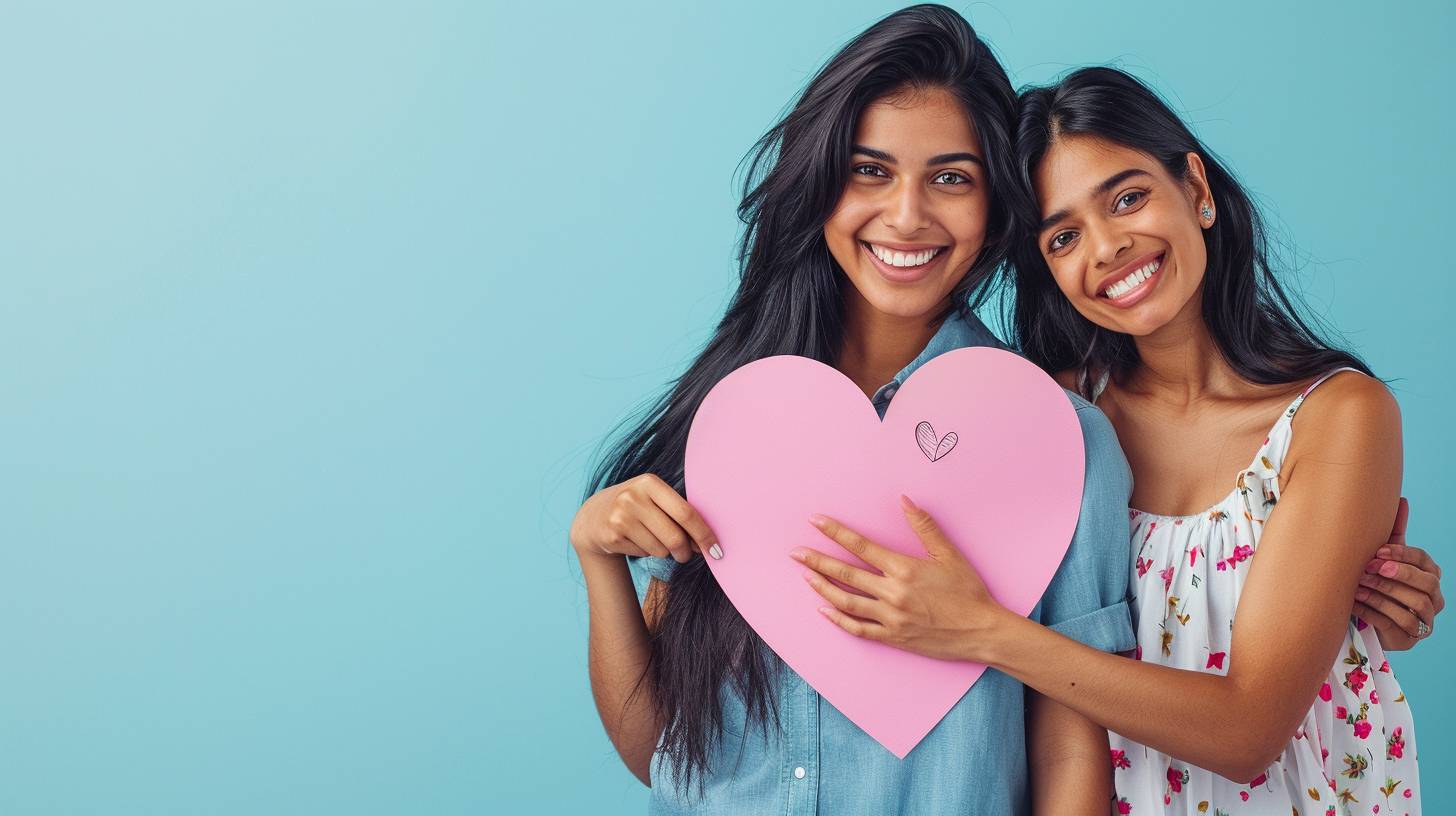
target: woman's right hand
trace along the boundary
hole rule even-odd
[[[694,555],[706,552],[716,559],[722,557],[722,552],[712,531],[698,513],[677,491],[656,475],[644,474],[598,491],[588,499],[579,510],[571,526],[570,539],[580,558],[590,555],[671,557],[680,563],[690,560]]]

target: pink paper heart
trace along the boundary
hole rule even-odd
[[[806,569],[787,555],[795,547],[810,547],[858,565],[863,564],[807,523],[810,513],[823,513],[898,552],[924,557],[924,549],[907,524],[897,498],[903,493],[929,512],[978,569],[995,598],[1023,616],[1033,609],[1065,554],[1079,515],[1085,464],[1080,426],[1067,394],[1038,368],[1011,352],[981,347],[950,351],[921,366],[900,389],[882,421],[856,385],[829,366],[798,356],[769,357],[743,366],[720,381],[705,398],[690,429],[685,458],[687,496],[718,536],[725,557],[707,561],[731,602],[767,644],[830,703],[898,757],[906,756],[985,671],[984,664],[929,659],[847,634],[816,611],[825,601],[800,578]],[[956,429],[935,440],[933,427]],[[930,449],[919,428],[929,427]]]

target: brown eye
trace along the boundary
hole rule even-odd
[[[853,167],[851,172],[854,174],[872,177],[882,177],[887,175],[879,166],[872,164],[863,164]]]
[[[1048,244],[1049,250],[1054,252],[1067,246],[1076,235],[1074,231],[1067,230],[1058,233],[1052,237]]]
[[[1114,208],[1114,211],[1122,211],[1131,208],[1141,201],[1146,194],[1140,191],[1131,191],[1120,196]]]
[[[937,183],[952,185],[956,185],[967,184],[971,182],[970,178],[961,173],[952,171],[946,171],[936,176],[934,180]]]

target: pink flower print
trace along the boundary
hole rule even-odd
[[[1373,706],[1379,703],[1379,701],[1377,689],[1372,687],[1369,697],[1370,702]]]
[[[1407,788],[1403,793],[1404,798],[1412,798],[1413,793],[1411,789]]]
[[[1136,560],[1137,577],[1142,578],[1146,574],[1153,564],[1152,559],[1138,556]]]
[[[1355,624],[1358,631],[1363,631],[1368,628],[1368,624],[1364,620],[1360,618],[1355,618]]]
[[[1343,706],[1336,706],[1334,712],[1336,719],[1344,720],[1347,719],[1348,715],[1347,709]]]
[[[1327,682],[1322,685],[1319,691],[1319,697],[1322,701],[1329,702],[1332,698],[1332,690],[1330,684]]]
[[[1266,783],[1268,778],[1267,772],[1264,772],[1249,782],[1249,788],[1256,788]]]
[[[1140,644],[1135,647],[1134,658],[1136,660],[1141,660],[1143,652],[1142,651],[1142,647]]]
[[[1193,549],[1189,550],[1190,561],[1189,562],[1190,568],[1196,565],[1197,558],[1198,554],[1198,547],[1194,547]]]
[[[1187,770],[1180,770],[1170,766],[1166,774],[1169,784],[1169,788],[1172,793],[1181,793],[1183,784],[1187,782],[1190,774]]]
[[[1217,562],[1216,569],[1221,572],[1227,570],[1228,565],[1226,561],[1221,560]]]
[[[1130,768],[1131,764],[1126,756],[1124,751],[1120,749],[1111,749],[1111,761],[1114,769],[1125,769]]]
[[[1346,674],[1345,685],[1358,695],[1363,687],[1369,676],[1360,666],[1356,666],[1354,669]]]
[[[1372,724],[1367,720],[1360,720],[1354,724],[1354,734],[1362,740],[1368,738],[1372,730]]]
[[[1170,565],[1159,573],[1159,574],[1163,581],[1165,590],[1167,592],[1170,588],[1174,573],[1173,566]]]
[[[1117,802],[1117,813],[1121,816],[1127,816],[1132,813],[1132,805],[1124,798],[1119,798]]]
[[[1391,734],[1387,746],[1387,758],[1396,759],[1403,758],[1404,744],[1402,727],[1396,727]]]
[[[1211,653],[1207,660],[1206,668],[1215,668],[1222,669],[1226,652],[1218,652],[1216,653]]]
[[[1377,670],[1384,673],[1391,673],[1390,664],[1389,666],[1388,660],[1384,660],[1380,666]]]
[[[1239,793],[1241,800],[1247,802],[1249,798],[1249,795],[1247,791],[1240,791]]]

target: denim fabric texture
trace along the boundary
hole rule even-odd
[[[993,815],[1027,813],[1027,767],[1024,722],[1024,686],[996,669],[989,669],[905,759],[898,759],[827,703],[791,669],[779,662],[778,729],[745,726],[745,706],[730,689],[719,692],[727,726],[702,789],[677,790],[660,754],[653,759],[650,814],[780,814],[790,816],[858,814]],[[1129,651],[1136,645],[1128,604],[1128,508],[1132,476],[1110,423],[1098,409],[1068,391],[1081,424],[1086,452],[1086,477],[1079,522],[1065,558],[1031,617],[1081,642],[1112,652]],[[871,401],[882,417],[899,386],[922,364],[949,350],[975,346],[1006,347],[974,316],[949,316],[919,356],[876,392]],[[652,578],[669,582],[675,562],[665,558],[628,559],[640,598]]]

